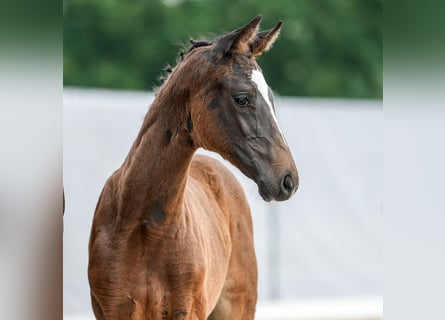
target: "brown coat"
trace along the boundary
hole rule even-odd
[[[96,208],[90,239],[88,271],[93,309],[97,319],[133,319],[253,319],[257,297],[257,270],[250,210],[241,186],[227,168],[214,159],[193,154],[199,147],[218,152],[256,182],[264,199],[286,200],[294,193],[298,185],[298,176],[291,154],[270,113],[271,97],[267,98],[256,83],[245,75],[258,67],[254,60],[255,56],[268,49],[277,36],[282,23],[273,29],[257,34],[259,16],[243,28],[238,29],[213,43],[195,44],[186,56],[180,61],[158,93],[147,115],[137,138],[123,164],[106,182]]]

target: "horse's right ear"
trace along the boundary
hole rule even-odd
[[[250,46],[256,38],[257,33],[262,16],[258,15],[243,27],[237,29],[218,39],[215,43],[212,50],[214,57],[218,59],[224,56],[227,52],[237,53],[241,53],[250,51]]]

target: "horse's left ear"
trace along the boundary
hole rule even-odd
[[[251,49],[253,56],[258,56],[267,51],[271,48],[272,45],[278,37],[280,33],[283,23],[282,21],[279,21],[275,27],[271,29],[258,33],[256,38],[251,47]]]
[[[236,53],[246,52],[250,50],[251,44],[256,40],[257,33],[262,16],[258,15],[248,23],[244,26],[231,32],[217,40],[214,45],[213,49],[213,53],[219,58],[229,52]]]

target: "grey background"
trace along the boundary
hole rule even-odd
[[[223,161],[233,171],[242,184],[250,202],[254,221],[255,243],[259,267],[259,303],[275,299],[381,296],[382,261],[381,242],[382,196],[382,110],[380,101],[288,98],[275,97],[277,116],[294,156],[300,175],[300,188],[294,197],[287,202],[267,204],[258,196],[256,185],[227,162]],[[153,98],[152,93],[64,89],[64,181],[66,208],[64,222],[64,314],[91,314],[87,276],[87,246],[92,218],[97,199],[106,179],[123,161],[142,123],[143,118]]]

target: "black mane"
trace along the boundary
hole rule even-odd
[[[178,63],[184,60],[186,55],[187,54],[191,52],[195,49],[201,47],[207,46],[211,46],[213,43],[212,41],[204,40],[197,41],[192,39],[190,39],[191,46],[189,49],[185,50],[181,50],[179,53],[179,58],[177,62]],[[173,70],[173,68],[169,65],[168,65],[163,69],[164,73],[160,78],[160,86],[162,86],[168,77],[169,75]]]

